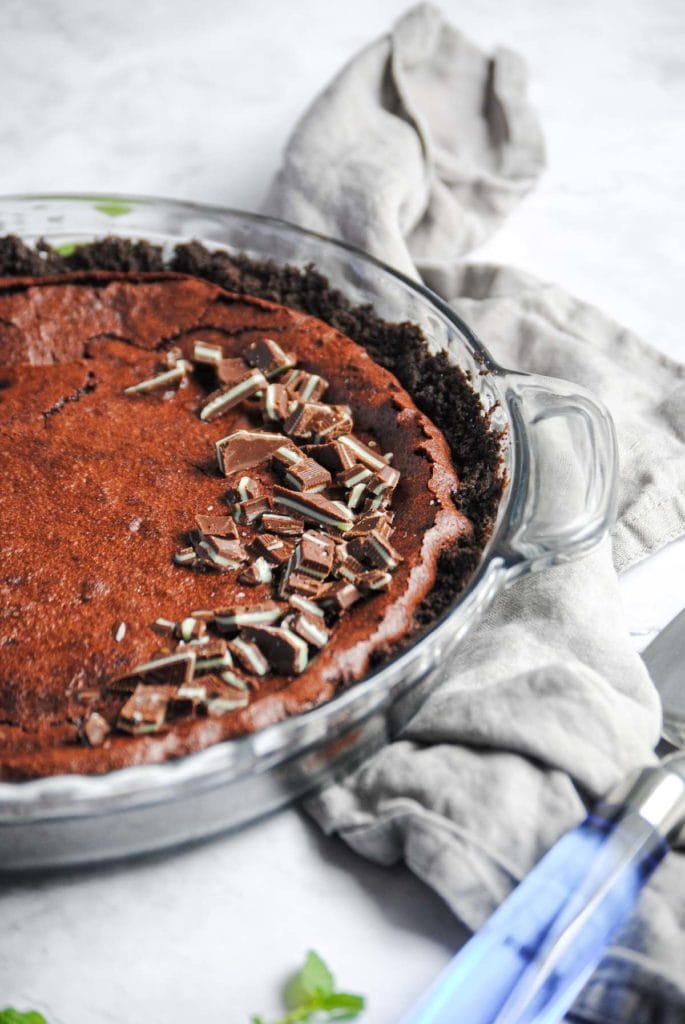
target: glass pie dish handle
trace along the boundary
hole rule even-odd
[[[507,521],[497,551],[505,563],[507,580],[511,581],[527,573],[577,558],[594,548],[608,532],[615,518],[618,468],[618,455],[613,421],[604,406],[582,387],[557,379],[516,372],[504,372],[504,397],[521,440],[514,449],[511,497],[507,509]]]

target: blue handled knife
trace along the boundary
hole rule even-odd
[[[458,954],[399,1024],[554,1024],[561,1020],[597,965],[613,933],[627,920],[646,881],[671,847],[685,843],[685,753],[676,753],[631,775],[576,828],[561,838]],[[659,634],[642,655],[659,690],[663,681],[665,736],[675,745],[685,745],[685,611]]]

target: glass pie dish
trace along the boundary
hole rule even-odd
[[[499,590],[524,575],[582,555],[603,539],[614,517],[617,465],[615,438],[609,414],[586,391],[562,381],[511,371],[498,366],[465,323],[435,294],[352,247],[273,219],[230,210],[153,198],[94,196],[0,197],[0,235],[15,234],[32,243],[42,237],[57,247],[111,235],[152,241],[170,252],[178,242],[196,239],[212,248],[304,267],[311,263],[355,305],[371,304],[384,320],[418,323],[433,351],[446,350],[448,358],[467,373],[501,438],[505,485],[494,529],[475,572],[457,600],[410,646],[326,704],[257,732],[163,764],[133,767],[95,776],[67,775],[24,782],[0,782],[0,870],[22,870],[78,864],[148,852],[204,838],[255,819],[349,771],[394,736],[410,718],[457,645],[474,626]],[[563,486],[569,473],[574,473],[573,487]]]

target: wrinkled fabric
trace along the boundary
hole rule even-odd
[[[685,527],[685,369],[591,306],[516,269],[464,263],[460,258],[489,235],[534,184],[545,163],[539,120],[526,99],[526,70],[520,57],[504,49],[487,57],[427,4],[411,9],[388,33],[349,62],[297,124],[267,199],[266,211],[356,245],[433,288],[462,316],[502,366],[570,380],[589,389],[609,407],[617,429],[620,463],[618,518],[611,538],[584,559],[525,578],[503,592],[442,670],[428,698],[400,736],[351,775],[308,803],[309,810],[328,833],[338,832],[360,854],[387,865],[401,860],[442,896],[465,925],[476,930],[546,849],[630,769],[653,760],[660,729],[660,702],[623,622],[617,574],[682,534]],[[590,1024],[676,1024],[685,1020],[685,857],[672,853],[642,895],[639,910],[624,928],[574,1006],[573,1020]],[[582,466],[557,457],[554,432],[538,437],[547,490],[578,501],[585,477]]]
[[[525,101],[525,67],[519,56],[505,49],[488,59],[466,38],[446,25],[434,8],[420,4],[397,23],[388,37],[376,42],[354,58],[317,100],[296,127],[265,204],[266,211],[311,229],[336,235],[416,278],[415,260],[425,258],[451,260],[486,240],[507,213],[533,185],[544,165],[544,148],[537,119]]]

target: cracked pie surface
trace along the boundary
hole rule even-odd
[[[0,777],[16,779],[71,772],[93,773],[176,757],[308,710],[365,674],[417,628],[417,611],[435,583],[440,556],[473,538],[473,524],[455,502],[460,485],[445,438],[390,372],[377,364],[363,347],[314,316],[182,274],[85,271],[41,278],[5,278],[0,281],[0,425],[4,461],[0,509],[3,533],[0,581]]]

